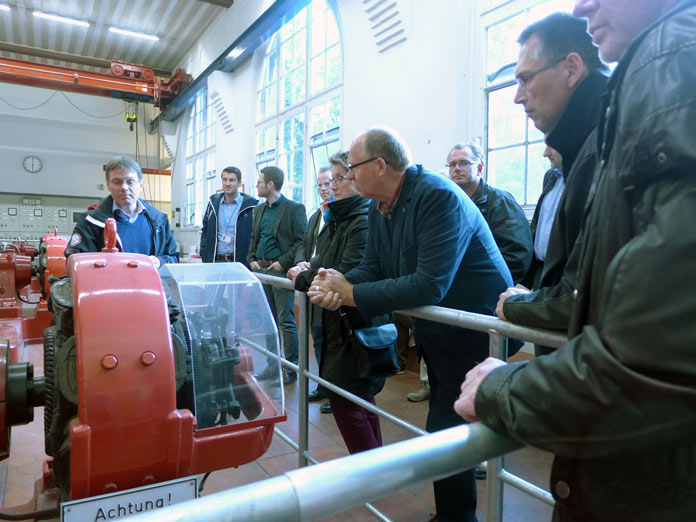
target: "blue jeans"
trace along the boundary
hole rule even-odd
[[[281,331],[283,348],[286,359],[294,364],[298,363],[298,353],[299,342],[298,333],[294,310],[295,300],[295,291],[281,288],[264,284],[263,286],[268,302],[277,325]],[[285,277],[285,272],[274,270],[262,270],[262,273],[278,277]],[[268,364],[275,364],[274,359],[268,358]]]

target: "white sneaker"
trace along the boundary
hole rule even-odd
[[[421,388],[418,390],[407,394],[407,399],[412,402],[419,402],[430,398],[430,390],[429,383],[425,382],[421,382]]]

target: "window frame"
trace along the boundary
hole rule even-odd
[[[217,118],[207,87],[196,93],[196,99],[192,105],[186,128],[185,147],[185,184],[184,213],[182,226],[187,229],[200,228],[209,196],[217,192],[214,188],[216,176],[215,158],[216,152],[216,130]]]
[[[306,8],[306,18],[303,30],[306,34],[305,43],[304,62],[291,68],[287,74],[281,74],[282,54],[281,44],[295,37],[299,33],[295,32],[281,43],[280,38],[283,28],[279,29],[264,45],[255,88],[256,102],[254,153],[257,176],[265,165],[277,165],[284,169],[286,178],[281,192],[291,200],[294,187],[301,186],[302,197],[301,201],[309,213],[318,203],[316,180],[319,166],[315,165],[316,149],[341,143],[342,131],[344,68],[343,38],[338,10],[333,0],[324,0],[327,8],[333,18],[337,32],[337,41],[313,53],[311,20],[312,2]],[[281,150],[281,127],[285,121],[300,116],[304,121],[303,139],[302,150],[302,183],[292,183],[292,173],[281,165],[281,156],[287,152]],[[338,131],[331,134],[330,139],[325,139],[318,143],[312,144],[311,123],[312,110],[337,98],[338,99],[339,115]],[[304,96],[287,107],[282,107],[282,79],[303,67],[305,76]],[[275,111],[260,118],[258,111],[261,92],[269,88],[276,84]],[[324,87],[312,94],[312,61],[324,57]],[[340,70],[336,82],[327,87],[329,52],[338,47],[338,63]],[[258,150],[259,134],[271,128],[275,128],[275,146],[271,149],[266,142],[263,152]],[[276,72],[267,76],[275,79],[262,85],[266,72],[267,63],[274,52]],[[323,129],[322,134],[327,134],[327,129]]]

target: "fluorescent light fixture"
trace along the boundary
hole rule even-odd
[[[88,22],[71,18],[56,15],[47,13],[41,11],[33,10],[33,16],[71,24],[76,25],[83,27],[89,27],[90,25]]]
[[[159,37],[152,35],[144,33],[113,27],[109,27],[109,31],[111,32],[139,38],[146,39],[153,41],[159,41]]]
[[[242,55],[244,53],[245,49],[235,48],[228,54],[228,57],[235,59]]]
[[[9,6],[4,4],[0,4],[0,10],[10,11],[10,7]]]

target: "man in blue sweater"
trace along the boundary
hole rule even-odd
[[[104,246],[104,231],[105,223],[108,218],[115,218],[117,222],[117,247],[122,251],[149,255],[156,267],[160,267],[163,263],[178,263],[179,253],[166,215],[139,198],[143,188],[141,167],[134,161],[125,157],[116,157],[106,165],[105,170],[107,187],[111,195],[103,199],[99,206],[84,213],[77,222],[65,252],[66,257],[74,253],[85,252],[99,252]]]

